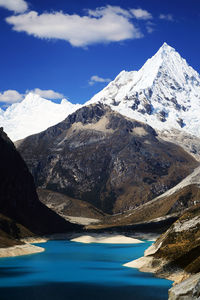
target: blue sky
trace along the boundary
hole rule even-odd
[[[28,91],[34,90],[41,95],[55,101],[64,96],[74,103],[83,103],[101,89],[122,70],[138,70],[148,58],[152,56],[164,42],[175,48],[188,62],[193,68],[200,72],[200,61],[199,57],[200,49],[199,35],[200,27],[200,0],[186,0],[109,0],[75,0],[71,1],[61,0],[0,0],[0,61],[1,71],[0,106],[4,106],[21,100]]]

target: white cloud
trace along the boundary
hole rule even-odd
[[[174,21],[173,15],[171,14],[160,14],[159,18],[163,20],[172,21]]]
[[[148,21],[146,25],[146,28],[147,32],[151,34],[153,31],[154,33],[155,27],[154,29],[155,24],[153,22],[149,21]]]
[[[132,17],[130,11],[125,9],[120,8],[122,7],[116,6],[107,5],[106,7],[101,7],[97,8],[94,10],[86,10],[90,16],[96,17],[100,17],[106,13],[111,13],[124,16],[125,17],[130,18]]]
[[[146,10],[144,10],[140,8],[136,9],[132,9],[130,10],[133,15],[136,19],[148,20],[153,18],[151,13],[150,13]]]
[[[6,103],[7,104],[11,104],[22,101],[26,95],[30,92],[37,94],[43,98],[51,100],[60,99],[64,98],[63,94],[56,92],[52,90],[42,90],[38,88],[33,89],[35,90],[27,90],[25,94],[20,94],[18,91],[14,90],[7,90],[1,93],[0,91],[0,102]]]
[[[112,80],[108,78],[104,78],[97,76],[99,75],[95,75],[91,76],[91,77],[89,81],[89,84],[92,85],[93,85],[98,82],[103,83],[107,83],[111,81]]]
[[[0,0],[0,7],[2,7],[9,10],[14,11],[16,13],[21,13],[25,12],[28,8],[28,3],[27,5],[26,1],[22,0]]]
[[[154,30],[155,29],[151,26],[147,25],[146,28],[148,33],[152,33]]]
[[[25,95],[21,94],[15,90],[8,90],[6,91],[5,91],[1,93],[0,94],[0,102],[2,102],[10,104],[21,101]]]
[[[39,15],[37,12],[33,11],[23,14],[6,18],[6,21],[13,26],[13,30],[20,32],[25,32],[38,38],[45,39],[59,39],[64,40],[77,47],[85,47],[92,44],[99,43],[117,42],[132,39],[142,38],[143,35],[139,28],[132,23],[132,19],[134,19],[133,13],[129,10],[123,9],[117,6],[108,6],[110,5],[92,10],[88,10],[85,16],[80,16],[76,14],[71,15],[61,12],[43,13]],[[139,15],[138,11],[138,18],[143,19],[151,18],[149,12],[143,11],[147,13],[145,18],[145,13]]]
[[[56,92],[52,90],[42,90],[38,88],[33,89],[35,90],[27,91],[28,94],[28,92],[32,92],[39,95],[44,98],[51,99],[60,99],[64,97],[64,95],[60,93]]]

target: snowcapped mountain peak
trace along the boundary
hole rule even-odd
[[[42,102],[47,101],[49,101],[43,98],[39,95],[35,93],[31,92],[29,92],[22,101],[23,104],[28,105],[37,105]]]
[[[183,130],[189,133],[200,137],[200,122],[199,118],[200,104],[200,75],[181,57],[177,51],[166,43],[164,43],[153,57],[147,60],[140,70],[136,71],[121,71],[119,75],[89,101],[84,105],[101,102],[111,106],[111,108],[129,117],[146,123],[159,130],[168,130],[172,128]],[[63,99],[60,104],[45,99],[36,94],[30,92],[21,103],[16,103],[7,108],[5,112],[0,110],[0,124],[12,140],[16,140],[21,139],[31,134],[37,133],[65,119],[71,113],[81,107],[82,105],[70,103],[67,99]]]
[[[26,96],[23,101],[25,102],[29,102],[30,101],[31,102],[40,98],[41,98],[38,94],[31,92],[29,92]]]
[[[166,74],[164,75],[173,78],[171,77],[176,77],[176,80],[181,83],[184,79],[184,73],[187,72],[189,67],[186,61],[182,58],[181,57],[178,52],[174,51],[176,50],[167,44],[165,42],[160,48],[155,55],[148,59],[141,69],[137,72],[140,79],[139,85],[137,85],[137,89],[139,88],[144,89],[152,86],[155,80],[163,74]]]
[[[67,105],[72,107],[75,105],[73,104],[65,98],[62,99],[60,104],[63,105]]]
[[[41,97],[37,94],[31,92],[26,95],[25,99],[19,103],[12,104],[3,114],[0,114],[0,122],[1,126],[3,126],[5,131],[12,140],[15,141],[24,138],[28,136],[42,131],[62,121],[70,114],[82,106],[79,104],[73,104],[65,99],[62,100],[60,104],[55,103],[49,100],[45,99]]]
[[[200,136],[200,123],[199,119],[200,103],[200,75],[191,67],[187,64],[186,60],[181,57],[177,51],[165,42],[160,48],[155,55],[148,59],[139,71],[133,71],[129,72],[123,71],[101,91],[92,98],[88,103],[102,102],[109,105],[115,110],[131,118],[147,123],[153,127],[159,129],[168,129],[173,128],[182,129],[194,135]]]
[[[175,60],[182,61],[183,59],[177,51],[172,47],[165,42],[163,44],[155,54],[153,57],[148,60],[149,62],[149,60],[153,61],[157,60],[162,64],[167,62],[167,60],[171,61]]]
[[[146,65],[147,62],[155,63],[160,66],[163,64],[165,64],[169,59],[168,63],[175,59],[179,59],[178,60],[181,58],[178,52],[176,52],[176,50],[167,44],[165,42],[154,55],[149,59],[147,61],[144,65]]]
[[[159,49],[157,53],[161,53],[160,52],[163,54],[167,54],[171,52],[175,52],[176,50],[165,42],[163,44]]]

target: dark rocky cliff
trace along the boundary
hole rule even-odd
[[[1,127],[0,132],[0,155],[1,159],[0,164],[0,225],[1,237],[3,234],[16,238],[20,238],[20,230],[22,230],[21,235],[25,234],[28,235],[32,233],[37,234],[48,234],[68,231],[77,227],[67,222],[44,205],[39,200],[36,191],[33,178],[21,156],[16,150],[14,145],[8,138]]]
[[[180,147],[157,138],[156,132],[149,126],[140,122],[127,118],[113,111],[108,106],[97,104],[81,108],[62,122],[50,128],[43,132],[29,137],[20,142],[18,149],[25,160],[35,180],[37,186],[65,194],[71,197],[87,201],[107,213],[116,213],[131,209],[145,203],[164,192],[176,184],[193,170],[197,166],[197,162]]]

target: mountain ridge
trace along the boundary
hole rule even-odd
[[[38,134],[30,136],[19,143],[18,149],[28,165],[37,186],[65,194],[73,198],[87,201],[107,213],[115,213],[126,210],[145,202],[162,193],[189,174],[198,163],[179,146],[161,140],[154,129],[146,124],[126,117],[112,110],[109,106],[100,103],[83,107],[67,117],[64,121]]]
[[[175,128],[195,135],[200,136],[198,115],[197,111],[200,107],[200,75],[191,67],[187,64],[186,60],[181,57],[177,51],[173,48],[164,43],[155,55],[147,61],[139,71],[131,71],[129,72],[123,71],[101,91],[85,104],[95,103],[99,101],[103,103],[108,104],[115,110],[131,118],[147,123],[156,129],[162,130]]]
[[[0,109],[0,122],[4,129],[11,139],[15,141],[26,137],[32,134],[38,133],[64,120],[67,116],[83,106],[87,106],[88,104],[101,102],[110,106],[115,110],[128,117],[149,124],[155,129],[164,130],[176,129],[200,137],[200,130],[198,112],[200,108],[200,76],[179,54],[175,49],[164,43],[153,57],[149,58],[141,68],[137,71],[121,71],[114,80],[109,83],[106,87],[95,95],[88,101],[84,104],[72,104],[68,100],[64,99],[58,104],[40,97],[39,95],[29,93],[22,102],[13,104],[4,111]]]
[[[2,128],[0,128],[0,155],[1,157],[0,168],[0,231],[1,235],[0,240],[0,247],[3,245],[9,245],[9,243],[20,243],[19,238],[26,236],[50,234],[63,232],[67,232],[77,228],[73,224],[69,223],[52,211],[39,201],[36,191],[33,178],[22,158],[11,141],[4,132]]]
[[[58,104],[51,101],[43,98],[38,95],[33,93],[29,93],[22,102],[13,104],[4,111],[0,112],[0,123],[4,128],[4,130],[13,141],[19,140],[24,138],[32,134],[38,133],[58,123],[66,118],[66,116],[78,109],[81,105],[77,104],[73,104],[66,99],[62,99],[62,101]]]

